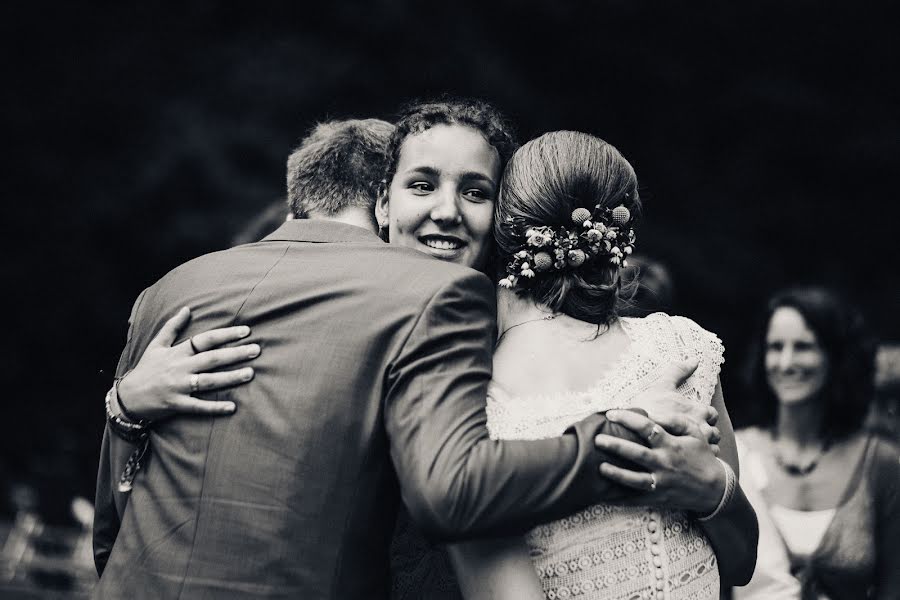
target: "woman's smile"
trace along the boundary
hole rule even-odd
[[[403,143],[397,170],[386,196],[379,200],[377,211],[383,220],[389,221],[391,242],[413,248],[437,258],[480,269],[484,264],[491,246],[490,241],[494,201],[499,186],[500,164],[498,152],[479,131],[464,125],[439,125],[409,137]]]

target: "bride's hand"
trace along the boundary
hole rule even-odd
[[[715,510],[725,491],[726,481],[725,471],[719,463],[710,445],[701,439],[696,423],[683,415],[672,417],[666,429],[644,416],[632,411],[615,410],[607,412],[607,419],[626,427],[648,441],[649,447],[616,437],[602,434],[595,437],[595,444],[603,450],[629,460],[647,471],[633,471],[605,463],[600,466],[601,474],[618,483],[645,492],[631,497],[627,504],[639,506],[661,506],[666,508],[694,511],[701,514],[708,514]]]
[[[179,413],[218,415],[234,413],[235,403],[228,401],[211,401],[194,398],[191,394],[195,392],[206,392],[249,382],[255,375],[251,366],[233,370],[209,372],[255,358],[261,353],[259,345],[251,344],[222,348],[223,345],[248,337],[250,330],[246,325],[216,329],[201,333],[177,345],[172,346],[178,335],[190,319],[190,309],[182,308],[175,316],[168,320],[148,345],[136,366],[118,383],[118,397],[129,418],[154,421]]]

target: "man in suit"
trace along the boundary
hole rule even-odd
[[[95,553],[102,576],[95,595],[107,598],[380,598],[388,596],[387,546],[401,497],[422,529],[444,540],[515,532],[610,497],[615,487],[596,473],[602,457],[592,440],[605,421],[601,415],[590,417],[558,439],[529,442],[494,442],[486,434],[484,406],[495,329],[493,284],[481,273],[382,242],[374,233],[370,184],[392,128],[388,123],[370,120],[327,123],[317,128],[290,160],[290,194],[295,217],[262,241],[203,256],[179,266],[141,294],[134,307],[127,342],[117,370],[117,378],[131,370],[164,321],[185,305],[194,311],[187,335],[217,327],[246,324],[264,351],[254,362],[253,382],[206,396],[235,402],[239,409],[231,418],[182,417],[154,425],[151,454],[126,501],[114,488],[131,446],[105,431],[98,481]]]

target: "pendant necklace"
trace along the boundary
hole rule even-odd
[[[548,321],[552,320],[561,315],[561,313],[553,313],[542,317],[526,320],[515,324],[505,329],[498,337],[495,346],[497,345],[505,334],[512,329],[531,322]]]

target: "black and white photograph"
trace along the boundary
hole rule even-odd
[[[12,3],[2,8],[4,178],[9,306],[2,349],[8,385],[0,453],[0,598],[14,600],[158,599],[499,600],[900,600],[900,289],[896,189],[900,168],[900,40],[888,3],[700,3],[499,1],[279,3],[188,0],[181,3]]]

